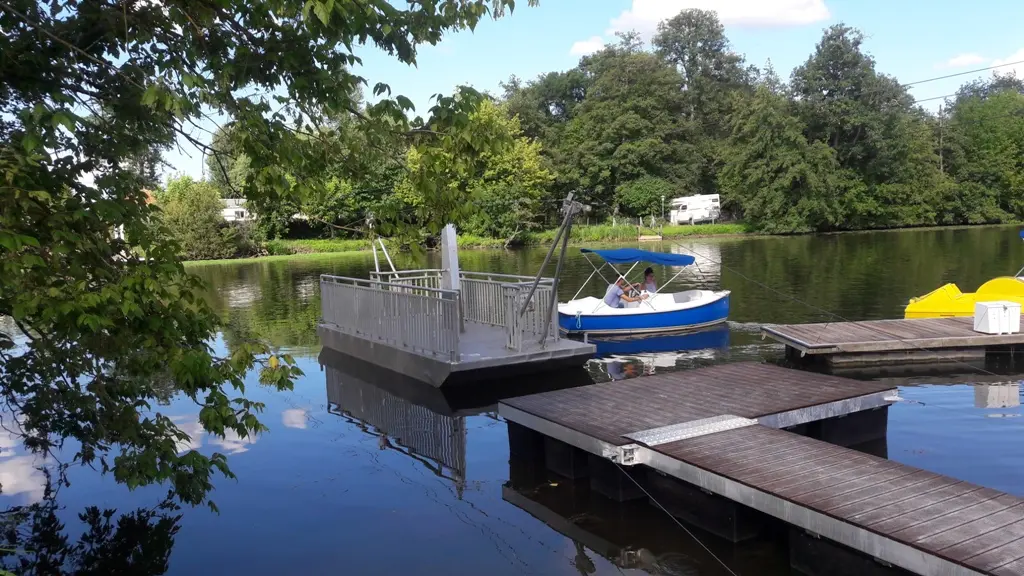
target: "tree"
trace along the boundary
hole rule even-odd
[[[299,197],[332,157],[323,144],[329,118],[343,111],[359,117],[358,129],[371,146],[410,138],[426,151],[441,144],[455,156],[442,167],[429,154],[412,181],[428,202],[419,217],[438,228],[467,203],[462,189],[438,189],[430,184],[451,169],[473,166],[479,153],[507,143],[463,128],[480,95],[464,88],[457,97],[439,97],[428,119],[406,117],[413,104],[403,96],[386,97],[361,111],[351,97],[364,79],[354,74],[355,46],[370,42],[405,63],[415,64],[417,45],[438,42],[445,32],[474,27],[485,15],[502,13],[512,0],[441,0],[398,8],[383,0],[341,0],[286,4],[265,1],[82,3],[55,4],[30,0],[0,0],[0,237],[0,315],[11,316],[26,340],[16,344],[14,334],[0,333],[0,398],[20,413],[24,444],[33,451],[48,452],[72,438],[77,448],[73,461],[93,465],[132,487],[167,481],[181,502],[206,503],[214,472],[231,476],[224,454],[177,453],[176,442],[187,437],[166,415],[149,410],[154,381],[171,377],[180,393],[200,405],[200,422],[210,434],[247,436],[265,429],[256,416],[263,406],[242,397],[245,374],[259,367],[261,383],[285,389],[299,372],[289,356],[276,354],[265,344],[250,341],[219,358],[210,344],[220,325],[217,317],[196,294],[200,284],[179,264],[179,249],[143,191],[143,180],[123,164],[139,150],[186,140],[213,154],[221,153],[195,137],[192,127],[218,114],[234,119],[238,150],[251,160],[243,191],[249,201]],[[82,115],[102,109],[110,114],[96,124]],[[374,94],[391,96],[387,85],[377,84]]]
[[[217,188],[222,198],[239,198],[245,183],[249,177],[248,173],[251,162],[250,158],[243,153],[239,152],[237,143],[238,131],[233,124],[216,127],[209,146],[216,153],[211,153],[206,156],[205,161],[210,180]]]
[[[839,228],[844,218],[842,203],[835,189],[836,183],[834,151],[822,142],[808,142],[804,135],[804,126],[791,112],[789,103],[783,95],[772,90],[770,85],[762,84],[756,89],[755,94],[740,107],[733,121],[733,131],[728,144],[727,162],[720,176],[720,184],[727,200],[741,208],[745,220],[757,229],[772,233],[806,232]]]
[[[470,125],[473,129],[493,134],[497,137],[510,141],[511,145],[497,152],[485,152],[479,156],[475,170],[466,173],[452,168],[453,177],[442,184],[455,189],[466,190],[478,208],[467,219],[466,232],[503,238],[511,243],[521,233],[535,228],[544,190],[552,182],[552,176],[545,166],[539,143],[523,137],[518,118],[509,116],[506,109],[484,99],[470,118]],[[422,197],[416,193],[415,187],[407,180],[398,185],[395,199],[408,209],[416,209],[424,204]],[[409,152],[407,164],[412,175],[421,168],[422,156],[418,150],[414,149]],[[452,151],[441,148],[433,153],[442,158],[453,157]]]
[[[679,73],[671,66],[652,54],[644,51],[637,38],[626,34],[620,43],[583,59],[580,68],[592,79],[587,95],[566,130],[564,147],[569,155],[572,177],[584,193],[585,199],[607,215],[615,210],[615,190],[628,182],[649,176],[667,180],[680,190],[693,190],[697,181],[699,160],[694,153],[692,126],[683,118],[684,104]]]
[[[183,257],[190,260],[220,259],[249,254],[252,250],[251,241],[247,236],[248,231],[228,224],[224,220],[222,213],[223,206],[217,186],[209,181],[197,181],[186,175],[169,179],[166,189],[157,194],[158,203],[163,212],[162,217],[181,249]]]
[[[709,10],[687,9],[658,25],[658,30],[653,40],[653,45],[658,55],[675,66],[681,74],[686,117],[698,126],[695,144],[701,159],[700,172],[697,185],[701,193],[715,193],[717,174],[722,162],[720,144],[729,134],[729,118],[734,111],[731,105],[738,100],[729,96],[749,86],[751,72],[743,68],[743,57],[733,52],[716,13]]]
[[[1024,218],[1024,95],[1020,87],[1004,80],[994,79],[991,84],[1003,84],[995,87],[976,84],[966,86],[952,104],[946,129],[950,153],[947,157],[949,170],[956,182],[954,195],[947,209],[954,223],[974,223]]]
[[[668,181],[663,179],[649,176],[645,176],[621,185],[616,189],[616,204],[621,207],[626,215],[637,216],[661,216],[663,209],[663,202],[678,196],[676,187]]]
[[[858,31],[840,24],[827,29],[812,56],[792,73],[792,89],[797,99],[796,113],[806,125],[805,133],[809,142],[822,142],[832,148],[843,175],[846,226],[856,229],[865,228],[933,224],[945,181],[938,169],[938,159],[923,112],[915,108],[913,99],[895,79],[875,72],[873,59],[862,51],[863,35]]]

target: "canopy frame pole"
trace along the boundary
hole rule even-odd
[[[639,261],[635,261],[633,264],[625,274],[625,275],[617,272],[619,271],[612,266],[613,270],[615,270],[618,275],[616,281],[619,279],[625,280],[628,284],[629,280],[624,276],[627,275],[635,268]],[[602,305],[606,305],[602,299],[598,305],[592,312],[596,312]]]
[[[577,292],[570,300],[575,300],[587,285],[592,278],[595,274],[599,273],[600,269],[604,267],[607,263],[602,264],[600,268],[593,266],[592,262],[591,265],[594,270],[583,284]],[[590,262],[588,258],[588,262]]]
[[[676,278],[684,272],[686,271],[685,268],[684,269],[679,271],[666,282],[661,286],[665,286],[672,283]],[[654,294],[660,293],[660,288],[653,293]]]
[[[609,280],[599,271],[607,265],[611,267],[614,271],[614,266],[609,264],[608,262],[604,262],[600,268],[600,269],[597,269],[597,272],[606,284],[610,284]],[[585,252],[584,257],[592,267],[596,268],[593,263],[589,258]]]

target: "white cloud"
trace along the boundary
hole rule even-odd
[[[980,64],[986,62],[988,59],[976,53],[964,53],[956,56],[943,63],[936,65],[936,68],[958,68]]]
[[[253,444],[258,440],[253,436],[239,437],[237,433],[231,430],[226,430],[224,439],[213,436],[210,437],[210,443],[221,447],[229,454],[238,454],[248,451],[248,446]]]
[[[0,489],[4,496],[10,496],[24,494],[23,501],[28,504],[35,503],[42,499],[45,491],[46,477],[40,469],[41,460],[32,455],[23,455],[0,460]]]
[[[180,454],[187,451],[199,449],[202,445],[204,430],[198,419],[193,419],[187,416],[177,416],[170,418],[180,430],[189,436],[188,440],[181,440],[176,443],[176,451]]]
[[[822,21],[831,17],[824,0],[633,0],[631,8],[626,10],[611,22],[609,34],[622,31],[636,30],[645,37],[650,37],[656,29],[658,23],[674,16],[684,9],[693,8],[716,11],[722,24],[747,27],[768,27],[804,25]]]
[[[1001,75],[1014,73],[1019,78],[1024,78],[1024,63],[1020,63],[1024,60],[1024,48],[1023,48],[1003,59],[996,59],[991,64],[992,66],[1004,66],[993,71]],[[1012,62],[1016,62],[1016,64],[1005,66],[1004,65]]]
[[[305,429],[307,426],[306,410],[295,408],[282,411],[282,422],[284,426],[291,428]]]
[[[599,36],[593,36],[587,39],[575,42],[570,49],[570,54],[580,56],[585,56],[599,51],[604,47],[605,41]]]

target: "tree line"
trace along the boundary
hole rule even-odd
[[[555,177],[547,196],[553,200],[574,189],[604,213],[659,214],[661,197],[721,193],[724,208],[756,229],[771,233],[784,233],[955,224],[977,224],[1024,219],[1024,82],[1011,75],[967,83],[935,113],[924,109],[895,78],[878,72],[860,31],[840,24],[827,29],[811,55],[784,82],[770,66],[755,68],[733,51],[714,12],[687,10],[660,24],[649,49],[633,34],[621,35],[618,43],[584,58],[574,70],[549,73],[527,83],[513,78],[504,87],[503,102],[520,120],[526,135],[538,141]]]
[[[620,34],[617,42],[581,59],[576,67],[525,81],[512,76],[496,94],[480,102],[468,119],[473,131],[508,143],[498,151],[481,153],[470,166],[445,166],[455,156],[452,149],[411,145],[385,148],[353,140],[347,129],[357,114],[337,116],[326,148],[328,159],[320,185],[309,188],[305,196],[283,202],[270,195],[254,208],[261,237],[354,235],[365,232],[368,217],[402,222],[404,230],[420,230],[421,241],[431,233],[418,225],[425,202],[415,177],[425,157],[440,168],[428,184],[466,202],[450,208],[465,233],[515,240],[524,233],[556,225],[559,203],[570,191],[592,206],[592,218],[661,216],[667,199],[695,194],[720,194],[725,214],[767,234],[1004,222],[1024,219],[1024,81],[1008,74],[967,83],[935,113],[922,107],[896,78],[878,72],[860,31],[840,24],[826,29],[811,55],[784,82],[769,64],[759,69],[734,52],[715,13],[691,8],[661,23],[648,47],[635,33]],[[247,180],[249,158],[237,152],[231,124],[216,131],[212,144],[224,153],[206,158],[211,181],[223,196],[240,196]],[[359,170],[338,177],[333,170],[351,156],[352,147],[365,148]]]

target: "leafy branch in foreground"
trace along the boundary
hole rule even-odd
[[[512,0],[446,0],[396,7],[386,0],[264,1],[54,2],[0,0],[0,182],[0,315],[11,317],[22,334],[0,333],[0,399],[19,419],[24,444],[33,451],[54,452],[73,439],[74,461],[100,467],[131,487],[169,481],[177,498],[192,505],[206,501],[214,471],[230,476],[224,455],[177,451],[187,435],[149,404],[167,381],[198,405],[201,425],[214,435],[232,432],[244,437],[264,430],[256,416],[263,406],[244,398],[246,373],[259,368],[261,384],[286,389],[300,372],[291,359],[255,342],[239,343],[223,358],[210,346],[219,328],[218,319],[198,296],[198,280],[186,273],[178,261],[179,252],[143,189],[148,180],[131,163],[146,151],[188,141],[214,157],[221,153],[195,135],[217,115],[232,117],[236,146],[251,160],[241,191],[252,201],[274,201],[309,194],[327,162],[360,171],[363,151],[412,137],[424,150],[424,164],[414,180],[439,223],[465,202],[434,182],[455,167],[472,164],[474,154],[502,145],[489,134],[463,130],[480,95],[466,89],[457,97],[439,97],[427,120],[406,118],[413,104],[399,95],[359,109],[356,96],[368,82],[351,70],[361,62],[353,50],[371,43],[405,63],[415,64],[417,44],[438,42],[444,32],[473,27],[484,17],[514,6]],[[349,148],[339,165],[333,120],[349,114],[366,148]],[[437,141],[450,141],[455,161],[434,162],[428,150]],[[373,92],[390,96],[390,87],[378,83]]]

